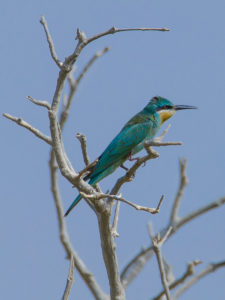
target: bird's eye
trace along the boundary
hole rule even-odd
[[[161,108],[166,109],[170,109],[171,107],[169,105],[165,105]]]
[[[153,98],[158,101],[160,99],[156,96]]]

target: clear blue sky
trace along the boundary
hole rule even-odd
[[[143,212],[137,212],[122,203],[118,229],[121,236],[116,241],[119,261],[121,269],[142,247],[150,244],[146,224],[153,221],[154,229],[158,230],[167,224],[169,214],[178,185],[178,157],[186,157],[188,161],[188,175],[190,182],[186,190],[180,210],[181,216],[224,195],[225,156],[224,119],[225,97],[225,44],[224,1],[195,0],[183,1],[178,0],[162,1],[86,1],[26,1],[5,1],[1,4],[0,15],[1,37],[0,41],[1,57],[1,111],[22,117],[45,133],[50,134],[46,110],[29,103],[24,96],[51,101],[59,71],[50,56],[44,33],[39,21],[41,13],[46,17],[55,45],[58,56],[62,60],[74,50],[76,27],[81,28],[89,36],[112,27],[169,27],[171,32],[142,32],[122,33],[96,41],[84,50],[77,64],[78,72],[93,54],[106,46],[111,46],[111,50],[92,67],[79,87],[63,137],[68,154],[77,171],[84,167],[79,144],[75,137],[76,132],[85,133],[88,139],[88,148],[91,160],[100,154],[129,118],[143,107],[153,95],[162,95],[177,104],[197,105],[200,110],[179,112],[170,122],[172,126],[166,140],[183,140],[183,146],[159,149],[160,157],[139,170],[133,182],[123,187],[123,196],[133,202],[154,207],[163,192],[166,196],[160,214],[153,216]],[[64,251],[59,241],[55,208],[49,186],[49,172],[48,167],[49,147],[24,129],[1,117],[1,200],[0,221],[1,245],[0,266],[0,299],[60,299],[65,286],[68,266]],[[186,268],[186,262],[201,258],[205,262],[198,270],[210,263],[224,259],[225,241],[225,206],[207,214],[181,229],[163,248],[163,252],[169,263],[173,265],[175,275],[180,276]],[[83,200],[66,220],[71,240],[76,250],[93,273],[104,290],[108,293],[108,283],[102,259],[96,218]],[[149,299],[162,289],[156,262],[152,260],[127,290],[127,299]],[[225,295],[224,277],[225,269],[221,270],[205,278],[182,296],[181,300],[196,299],[223,299]],[[77,273],[70,299],[92,299],[91,295]],[[68,207],[78,192],[61,177],[60,184],[64,207]],[[119,170],[102,182],[103,191],[109,189],[124,170]]]

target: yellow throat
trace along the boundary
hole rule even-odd
[[[163,123],[175,114],[176,111],[174,110],[163,110],[159,112],[160,117],[161,121],[161,125]]]

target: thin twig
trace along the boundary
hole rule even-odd
[[[182,142],[161,142],[156,140],[152,140],[152,141],[145,142],[145,146],[147,147],[152,146],[158,146],[156,147],[165,146],[178,145],[182,145]]]
[[[84,43],[88,44],[89,43],[104,36],[121,32],[134,31],[162,31],[160,32],[170,31],[169,29],[165,28],[119,28],[113,27],[108,30],[102,33],[100,33],[90,38],[85,40]]]
[[[166,278],[169,285],[171,284],[171,281],[172,283],[175,279],[173,272],[173,266],[169,264],[165,258],[164,256],[163,258],[163,262],[166,274]]]
[[[50,104],[46,101],[41,100],[37,100],[29,96],[25,97],[32,102],[37,105],[42,106],[48,109],[48,111],[51,107]]]
[[[169,226],[169,227],[164,234],[162,238],[160,238],[157,242],[161,248],[162,244],[163,245],[170,235],[172,231],[173,227],[172,229],[172,226]]]
[[[169,227],[168,229],[162,238],[162,239],[159,240],[155,237],[154,236],[152,228],[151,223],[148,223],[149,234],[151,238],[154,252],[155,252],[159,268],[160,272],[161,281],[164,288],[167,300],[171,300],[169,287],[168,284],[166,277],[166,274],[164,266],[163,259],[161,251],[161,247],[168,237],[172,229],[172,227]]]
[[[175,288],[179,285],[185,282],[185,280],[189,277],[193,275],[195,270],[194,271],[195,266],[196,266],[203,262],[202,261],[196,260],[194,262],[188,263],[187,268],[184,274],[179,278],[175,280],[169,285],[169,289],[171,290]],[[165,293],[164,289],[162,292],[161,292],[156,296],[151,300],[160,300]]]
[[[173,296],[173,300],[175,300],[179,298],[183,293],[193,285],[203,278],[204,277],[209,274],[213,272],[214,272],[220,268],[225,267],[225,261],[223,261],[216,263],[212,263],[209,265],[203,270],[191,278],[185,283],[175,292]]]
[[[109,48],[110,47],[107,47],[102,50],[97,52],[88,62],[84,67],[80,74],[78,75],[77,79],[73,79],[72,76],[72,72],[74,71],[74,67],[70,73],[68,73],[68,82],[69,80],[70,89],[68,97],[66,103],[60,116],[60,121],[59,121],[61,129],[62,129],[68,117],[71,105],[73,101],[78,87],[81,80],[96,60],[107,52],[108,52]]]
[[[171,124],[168,124],[168,125],[163,131],[159,137],[155,137],[154,140],[155,141],[162,141],[163,140],[165,136],[168,132],[171,127]]]
[[[61,68],[63,65],[63,63],[58,59],[54,46],[52,38],[48,29],[47,23],[44,17],[45,16],[41,16],[40,23],[43,25],[46,36],[48,43],[51,55],[54,61],[55,61],[59,68]]]
[[[74,279],[73,277],[74,269],[74,259],[72,254],[70,261],[69,274],[68,272],[67,282],[64,293],[62,299],[63,300],[68,300],[70,292],[71,291]]]
[[[119,32],[130,31],[169,31],[169,29],[165,28],[134,28],[128,29],[130,28],[124,29],[120,29],[113,27],[108,30],[104,32],[97,34],[87,39],[84,33],[78,29],[77,31],[77,35],[76,39],[78,39],[78,44],[75,50],[72,55],[71,55],[66,59],[65,63],[71,65],[69,64],[74,64],[81,52],[83,48],[93,41],[98,39],[104,36],[117,33]]]
[[[201,208],[194,211],[184,217],[180,218],[178,222],[176,224],[174,228],[174,230],[176,230],[183,226],[185,224],[193,220],[203,214],[206,213],[211,210],[217,208],[221,207],[220,206],[225,204],[225,197],[222,197],[210,203],[209,204],[202,207]]]
[[[9,115],[11,114],[3,113],[3,116],[10,120],[27,129],[39,138],[41,139],[50,145],[52,145],[52,141],[50,137],[45,135],[37,129],[35,128],[31,125],[25,121],[21,118],[19,118]]]
[[[87,173],[90,168],[95,166],[98,162],[98,159],[97,159],[91,163],[84,168],[84,169],[80,171],[78,176],[81,177],[83,177],[85,173]]]
[[[77,132],[76,136],[79,141],[80,141],[83,157],[85,165],[88,166],[90,163],[90,159],[87,152],[87,146],[86,141],[87,143],[86,136],[84,134],[78,133]]]
[[[138,205],[135,204],[125,199],[120,196],[106,194],[102,193],[98,193],[90,195],[88,195],[82,192],[80,192],[80,193],[84,199],[85,198],[89,200],[95,201],[106,198],[123,202],[133,207],[137,210],[141,210],[153,214],[159,213],[160,208],[163,200],[164,199],[164,195],[162,195],[159,201],[157,208],[150,208]]]
[[[119,215],[120,203],[122,202],[118,201],[117,200],[116,207],[114,216],[112,228],[111,230],[113,237],[119,237],[119,233],[117,231],[118,221]]]
[[[184,190],[188,183],[188,181],[186,173],[186,159],[183,160],[183,162],[181,158],[180,160],[180,182],[177,194],[174,201],[173,206],[171,213],[170,220],[170,224],[174,224],[178,219],[179,218],[178,213],[182,197],[183,197]]]
[[[78,85],[85,74],[97,59],[102,56],[110,50],[110,47],[105,47],[104,49],[97,52],[88,62],[84,67],[80,74],[78,76],[74,83],[77,86]]]

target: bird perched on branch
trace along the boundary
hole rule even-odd
[[[128,121],[116,137],[115,137],[104,151],[98,158],[96,164],[88,169],[89,173],[83,180],[89,180],[89,184],[93,186],[107,176],[116,170],[120,166],[124,168],[123,163],[128,159],[133,160],[132,156],[142,150],[145,142],[153,139],[162,124],[168,119],[174,115],[176,111],[186,109],[197,109],[193,106],[183,105],[175,105],[168,100],[162,97],[157,96],[152,98],[146,106],[138,113]],[[83,197],[79,194],[69,208],[65,214],[66,217],[70,212],[78,203]]]

